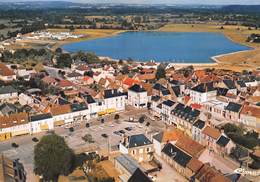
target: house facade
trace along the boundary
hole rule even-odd
[[[135,107],[136,108],[140,109],[141,108],[146,108],[147,106],[148,101],[148,97],[147,92],[142,86],[136,84],[134,85],[128,89],[128,104]]]
[[[144,135],[142,134],[138,134],[140,135],[133,135],[126,137],[124,137],[124,139],[122,143],[120,143],[119,148],[120,152],[124,154],[128,154],[133,157],[136,161],[141,162],[146,162],[152,160],[153,156],[153,151],[154,151],[152,142]]]

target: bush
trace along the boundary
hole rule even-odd
[[[240,133],[230,133],[228,136],[236,143],[241,145],[247,148],[252,149],[257,146],[258,142],[258,140],[254,138],[250,137],[249,137],[245,135],[244,136],[239,134]]]
[[[35,137],[33,137],[32,140],[34,142],[38,142],[39,140]]]
[[[74,132],[74,128],[72,127],[70,127],[69,130],[70,132]]]
[[[120,114],[116,114],[114,117],[115,120],[118,120],[120,116],[118,115]]]
[[[88,134],[87,134],[81,138],[86,142],[90,143],[94,143],[94,139],[93,141],[92,135]]]
[[[225,124],[223,128],[225,133],[228,135],[230,133],[244,134],[243,133],[243,129],[233,124],[229,123],[228,123],[226,124]]]
[[[18,148],[20,146],[18,144],[14,143],[13,143],[10,145],[14,148]]]
[[[138,122],[142,124],[143,122],[144,124],[145,119],[145,115],[143,115],[139,118]]]

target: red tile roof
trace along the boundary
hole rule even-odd
[[[216,140],[217,139],[219,138],[221,134],[219,130],[215,128],[208,126],[201,132],[206,135],[207,135]]]
[[[11,76],[16,74],[13,72],[13,70],[12,70],[5,65],[6,64],[0,63],[0,75],[5,76]]]
[[[28,115],[28,114],[23,112],[21,113],[12,114],[8,116],[0,116],[0,128],[6,128],[14,126],[28,123],[29,120]]]
[[[199,156],[205,149],[205,147],[197,142],[186,136],[181,137],[177,142],[176,145],[177,146],[186,152],[190,155],[194,157],[199,157]]]
[[[73,83],[68,80],[62,80],[59,82],[59,86],[62,87],[69,87],[73,86]]]
[[[126,78],[123,82],[123,84],[128,86],[129,87],[134,86],[132,85],[137,84],[140,82],[138,80],[134,80],[134,79],[127,77],[129,78]]]
[[[71,112],[71,109],[70,104],[65,104],[67,105],[56,105],[52,106],[50,110],[51,110],[52,115],[56,116],[54,115],[59,115],[69,113]]]
[[[54,80],[56,79],[49,76],[44,76],[46,77],[42,78],[42,81],[47,84],[49,84],[57,82],[58,81]]]

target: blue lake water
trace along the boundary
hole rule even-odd
[[[125,32],[112,37],[101,38],[97,39],[67,44],[62,47],[65,51],[72,52],[83,51],[96,53],[99,56],[105,56],[117,59],[124,59],[131,58],[135,60],[144,61],[154,60],[160,62],[196,63],[212,63],[211,57],[222,54],[245,50],[250,50],[251,48],[243,45],[237,44],[230,40],[221,33],[208,33],[204,32],[194,33],[156,32]]]

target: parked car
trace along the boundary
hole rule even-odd
[[[38,142],[40,140],[38,138],[34,137],[32,139],[33,142]]]
[[[108,135],[106,134],[101,134],[102,137],[107,138],[108,138]]]
[[[132,127],[126,127],[125,130],[130,131],[134,128]]]
[[[18,144],[14,143],[13,143],[10,145],[14,148],[18,148],[20,146]]]
[[[123,130],[119,130],[119,133],[124,134],[125,134],[125,131]]]
[[[118,131],[116,131],[112,132],[116,135],[117,135],[121,136],[122,134]]]

